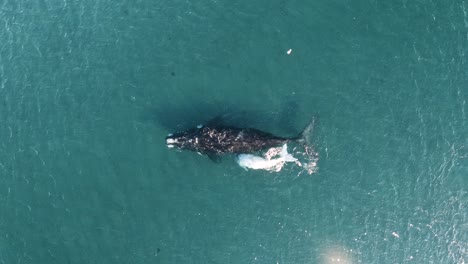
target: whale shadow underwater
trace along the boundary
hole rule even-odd
[[[195,127],[196,125],[209,123],[213,120],[222,121],[223,124],[238,127],[251,127],[260,128],[266,131],[275,131],[275,133],[289,135],[298,133],[294,128],[298,122],[297,117],[301,115],[299,104],[295,98],[286,98],[280,106],[275,108],[259,109],[258,106],[251,107],[247,105],[243,106],[217,101],[209,102],[193,100],[187,100],[175,103],[170,101],[160,102],[156,106],[144,108],[140,115],[140,120],[144,122],[149,122],[153,123],[157,126],[163,128],[167,131],[183,131]]]

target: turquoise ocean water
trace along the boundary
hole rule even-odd
[[[148,1],[3,0],[0,5],[0,264],[21,263],[444,263],[468,263],[468,1],[383,1],[365,0],[297,1],[293,0],[253,1]],[[320,156],[317,173],[309,175],[290,165],[280,172],[244,171],[228,157],[218,164],[193,153],[168,150],[163,143],[167,133],[203,122],[222,113],[233,122],[286,136],[298,133],[313,115],[319,118],[312,140]]]

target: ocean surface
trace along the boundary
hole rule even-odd
[[[468,263],[468,1],[394,0],[323,0],[313,1],[279,0],[138,1],[2,0],[0,10],[0,264],[171,263]],[[318,120],[311,139],[319,156],[317,172],[309,175],[290,163],[277,173],[241,169],[230,156],[218,164],[196,153],[175,151],[165,146],[165,135],[202,123],[218,115],[239,126],[252,127],[283,136],[297,135],[313,116]]]

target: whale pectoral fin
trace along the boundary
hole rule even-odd
[[[209,159],[216,163],[220,163],[221,161],[221,156],[214,154],[208,154],[207,157],[208,155]]]

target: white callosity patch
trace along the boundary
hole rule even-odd
[[[177,139],[173,139],[170,138],[166,139],[166,144],[168,148],[173,148],[174,146],[174,144],[178,143]]]
[[[172,144],[177,143],[177,139],[173,139],[169,138],[170,139],[166,139],[166,144]]]

